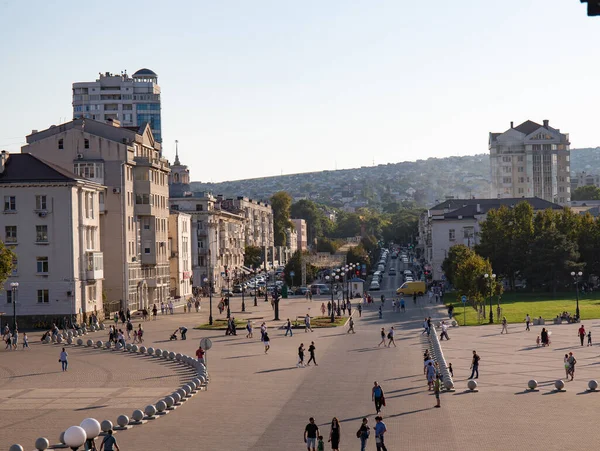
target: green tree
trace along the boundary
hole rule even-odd
[[[447,255],[442,264],[442,269],[447,280],[450,284],[455,285],[455,277],[457,273],[459,266],[463,264],[466,259],[473,253],[473,250],[468,247],[464,245],[453,245],[449,250]]]
[[[302,258],[310,254],[307,252],[296,251],[286,265],[284,270],[285,276],[285,281],[288,286],[300,286],[302,279]],[[307,283],[311,283],[315,278],[318,268],[312,265],[308,264],[306,265],[307,277]],[[292,272],[294,272],[294,277],[290,276]]]
[[[0,287],[3,287],[5,282],[11,273],[13,266],[13,262],[16,256],[11,249],[5,246],[4,242],[0,241]]]
[[[347,251],[346,257],[346,261],[348,264],[352,263],[356,263],[365,264],[368,268],[370,265],[370,259],[368,253],[362,244],[358,244],[360,245],[352,247]]]
[[[315,240],[322,236],[331,230],[333,226],[330,220],[325,214],[322,207],[321,207],[311,200],[302,199],[291,205],[291,217],[297,219],[305,219],[307,226],[307,235],[308,243],[314,244]]]
[[[407,243],[412,242],[412,239],[418,235],[418,228],[419,218],[423,210],[415,209],[400,209],[390,216],[389,220],[383,230],[382,235],[384,240],[388,242],[393,241],[396,243]]]
[[[593,200],[600,200],[600,188],[593,186],[583,186],[579,187],[573,191],[571,198],[576,201]]]
[[[321,237],[317,242],[317,252],[328,252],[332,254],[335,254],[340,246],[340,244],[337,240],[333,240],[325,237]]]
[[[497,280],[492,278],[485,278],[485,274],[492,275],[492,268],[490,262],[472,251],[471,251],[459,262],[453,275],[454,281],[454,286],[457,291],[457,296],[466,295],[469,300],[475,308],[481,303],[484,307],[484,318],[485,316],[485,301],[489,294],[497,290]]]
[[[362,235],[362,224],[360,215],[356,213],[348,213],[343,211],[338,214],[338,216],[335,228],[332,233],[332,236],[338,238],[342,238],[358,236]]]
[[[246,246],[244,253],[244,265],[249,268],[253,268],[260,267],[261,263],[263,259],[263,248],[256,246]]]
[[[287,242],[287,229],[293,227],[293,226],[290,220],[290,212],[292,201],[291,195],[284,191],[279,191],[272,195],[270,200],[273,211],[274,242],[275,246],[286,246]]]

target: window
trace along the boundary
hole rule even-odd
[[[36,228],[36,243],[48,243],[48,229],[47,225],[37,225]]]
[[[150,203],[150,199],[149,194],[136,194],[136,204],[139,205],[143,204],[144,205],[149,205]]]
[[[511,173],[512,171],[512,167],[510,166],[503,166],[502,169],[504,173]]]
[[[4,211],[7,212],[15,212],[16,210],[16,197],[14,196],[4,196]]]
[[[518,156],[517,159],[518,162],[522,162],[524,161],[524,157],[522,156]]]
[[[503,183],[509,184],[512,183],[512,177],[503,177]]]
[[[89,149],[90,148],[90,144],[89,139],[84,139],[84,147],[85,149]]]
[[[18,260],[16,256],[12,259],[12,264],[11,275],[13,276],[17,276],[18,274]]]
[[[37,302],[40,303],[48,303],[49,301],[49,290],[47,289],[39,289],[41,290],[37,290]]]
[[[78,162],[74,164],[74,173],[82,177],[87,178],[103,178],[103,163]]]
[[[64,143],[63,139],[59,139],[58,142],[58,148],[59,150],[63,150],[64,148]]]
[[[524,177],[519,177],[518,181],[520,182],[518,183],[524,183]]]
[[[465,239],[469,239],[473,238],[474,234],[474,228],[472,227],[466,227],[464,228],[463,229],[463,236]]]
[[[203,210],[203,206],[200,204],[196,204],[196,211],[201,211]]]
[[[7,291],[6,289],[6,302],[10,304],[12,303],[12,292],[9,288]]]
[[[523,194],[524,193],[524,189],[522,188],[518,188],[518,192],[519,194]]]
[[[151,251],[150,247],[144,247],[144,253],[148,255],[149,253],[150,255]]]
[[[36,210],[47,210],[47,196],[45,195],[36,195]]]
[[[17,241],[17,226],[5,226],[5,243],[16,243]]]
[[[449,229],[449,241],[455,241],[455,229]]]
[[[148,218],[144,218],[143,221],[143,229],[146,230],[150,230],[150,219]]]
[[[47,274],[48,272],[48,257],[37,257],[37,273],[40,274]]]
[[[518,168],[518,172],[524,172],[524,168],[523,166],[519,166]]]

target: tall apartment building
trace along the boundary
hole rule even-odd
[[[529,120],[515,127],[511,121],[510,129],[502,133],[489,133],[489,146],[491,167],[492,197],[497,198],[536,197],[564,205],[570,203],[570,148],[569,135],[549,126],[549,120],[543,120],[543,126]]]
[[[308,241],[307,232],[307,227],[306,220],[302,219],[290,219],[297,233],[297,250],[304,251],[308,250],[307,243],[308,245],[307,239]]]
[[[161,109],[160,88],[157,83],[157,74],[151,70],[144,68],[139,70],[130,76],[125,72],[120,74],[100,73],[99,78],[92,82],[77,82],[72,84],[73,94],[73,118],[83,117],[103,122],[112,119],[118,120],[125,126],[135,126],[139,127],[146,123],[150,124],[154,138],[157,142],[162,142],[161,125]]]
[[[28,154],[13,154],[3,151],[0,155],[0,190],[2,194],[3,208],[0,215],[0,237],[16,256],[10,276],[0,289],[0,309],[9,317],[16,313],[18,327],[23,328],[42,322],[49,326],[53,323],[62,324],[64,320],[82,320],[83,316],[95,312],[99,315],[103,310],[102,298],[104,269],[99,228],[101,219],[100,195],[104,193],[104,186]]]
[[[245,244],[248,246],[254,246],[264,248],[272,248],[274,244],[273,219],[273,213],[271,205],[265,202],[256,201],[243,196],[239,196],[235,199],[228,199],[222,200],[222,205],[224,209],[234,209],[241,213],[245,219]]]
[[[192,295],[192,284],[193,280],[191,246],[191,215],[184,213],[175,211],[171,211],[169,218],[168,234],[170,258],[170,281],[171,297],[178,299],[189,299]]]
[[[580,187],[591,186],[600,187],[600,175],[597,174],[587,173],[584,171],[575,174],[575,176],[571,178],[571,192]]]
[[[167,300],[169,295],[170,273],[168,247],[168,221],[169,217],[168,186],[169,165],[167,160],[161,157],[161,145],[155,140],[148,123],[141,127],[121,127],[116,119],[105,123],[89,119],[79,118],[67,123],[40,131],[33,130],[22,150],[73,172],[79,176],[107,187],[106,192],[99,195],[101,215],[100,227],[102,248],[106,264],[104,272],[104,289],[107,301],[134,310],[151,307],[155,303]]]

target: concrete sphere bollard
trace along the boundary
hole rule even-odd
[[[535,390],[537,388],[538,384],[536,380],[533,379],[528,381],[528,388],[531,390]]]
[[[134,421],[138,422],[142,420],[144,416],[144,414],[141,410],[137,409],[135,410],[134,410],[131,417],[133,421]]]
[[[467,385],[469,390],[473,391],[474,390],[478,387],[477,381],[476,381],[472,379],[470,380],[469,380]]]
[[[78,329],[76,333],[77,333],[77,336],[82,336],[82,332],[81,329]]]
[[[177,390],[177,393],[180,395],[181,399],[185,399],[187,396],[186,391],[183,389],[181,388]]]
[[[138,346],[136,345],[132,345],[131,350],[131,352],[136,353],[138,352]]]
[[[560,391],[564,389],[565,383],[564,385],[564,381],[560,380],[557,380],[554,385],[555,385],[556,390]]]
[[[56,335],[52,335],[52,341],[54,344],[57,340],[57,336]]]
[[[104,323],[100,323],[100,327],[99,325],[101,331],[105,330],[105,326]]]
[[[108,432],[108,431],[113,429],[113,423],[109,420],[103,420],[101,423],[101,430],[104,432]]]
[[[93,342],[90,338],[88,341],[87,339],[87,345],[88,347],[92,347],[93,346]]]
[[[176,353],[175,356],[175,360],[177,361],[181,361],[182,355],[180,353]]]
[[[142,354],[145,354],[147,350],[148,349],[144,346],[142,346],[139,348],[139,352]]]
[[[86,431],[79,426],[71,426],[66,430],[64,434],[65,444],[73,448],[73,449],[77,449],[84,444],[87,438]]]
[[[172,396],[168,396],[164,398],[164,401],[167,407],[167,408],[171,408],[174,404],[175,402]]]
[[[67,338],[71,338],[73,337],[73,333],[72,331],[68,331],[67,334]]]
[[[61,444],[65,444],[64,437],[65,431],[64,431],[60,433],[59,438],[59,443]]]
[[[206,383],[207,379],[204,375],[199,375],[198,378],[201,382],[202,384]]]
[[[10,446],[9,451],[24,451],[24,450],[22,446],[18,444],[12,444],[14,445]]]
[[[36,438],[35,445],[36,450],[41,451],[47,450],[50,445],[48,439],[44,438],[45,437],[41,437],[37,439]]]
[[[168,350],[163,350],[162,355],[163,358],[168,358],[169,352]]]
[[[117,342],[115,346],[115,347],[117,350],[121,350],[123,348],[123,344],[121,342]]]
[[[174,401],[174,404],[176,404],[180,402],[181,400],[181,395],[177,392],[175,392],[171,394],[170,397],[172,397]]]
[[[449,378],[444,380],[444,385],[447,390],[451,390],[454,389],[454,383]]]
[[[67,344],[72,345],[73,343],[73,339],[72,337],[68,337],[66,341],[67,341]]]
[[[129,423],[129,417],[125,415],[119,415],[117,419],[117,422],[118,426],[122,427],[126,427]]]
[[[155,356],[160,358],[162,355],[162,350],[159,348],[157,348],[154,352],[154,354]]]
[[[96,343],[96,347],[98,348],[102,348],[104,344],[101,340],[98,340]]]
[[[598,382],[595,380],[590,380],[588,383],[588,387],[590,391],[596,391],[598,388]]]
[[[112,345],[111,341],[106,341],[105,346],[106,349],[110,349]]]
[[[144,414],[145,413],[147,417],[152,418],[156,413],[156,409],[154,405],[147,405],[144,410]]]
[[[133,344],[127,343],[125,349],[127,351],[131,351],[132,345]]]
[[[165,401],[161,400],[157,402],[156,407],[157,412],[160,413],[166,410],[167,409],[167,405]]]
[[[175,354],[176,356],[175,352],[171,351],[170,353],[169,351],[168,358],[170,360],[174,360],[175,358]]]
[[[154,353],[154,348],[152,347],[148,347],[147,351],[146,351],[148,355],[152,356]]]
[[[51,338],[50,336],[46,336],[45,340],[43,341],[46,343],[50,343],[51,339]]]
[[[83,341],[80,337],[78,340],[77,338],[77,344],[78,346],[82,346],[84,342]]]
[[[191,389],[187,384],[186,384],[182,386],[181,391],[182,389],[185,393],[185,396],[188,398],[192,390]]]
[[[95,331],[95,326],[92,324],[90,327],[90,331],[93,332]]]
[[[101,424],[96,419],[92,418],[86,418],[80,423],[80,427],[86,432],[86,439],[92,439],[98,437],[101,431]]]

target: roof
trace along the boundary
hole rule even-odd
[[[465,218],[472,218],[478,215],[486,214],[490,210],[499,208],[503,205],[512,208],[519,203],[524,201],[529,203],[535,211],[550,209],[557,210],[561,210],[564,208],[560,205],[537,197],[531,198],[517,198],[495,199],[474,199],[475,203],[471,203],[444,214],[444,219],[456,219],[460,217]],[[479,204],[479,212],[477,210]]]
[[[27,183],[60,182],[74,182],[86,180],[73,173],[58,166],[38,158],[29,153],[17,153],[15,154],[9,154],[4,172],[0,174],[0,184],[16,183],[23,182]]]
[[[514,128],[518,131],[526,135],[528,135],[532,133],[543,126],[539,124],[529,120],[528,120]]]
[[[140,76],[146,76],[157,77],[157,74],[153,71],[149,69],[146,68],[142,68],[134,73],[133,76],[133,77]]]

